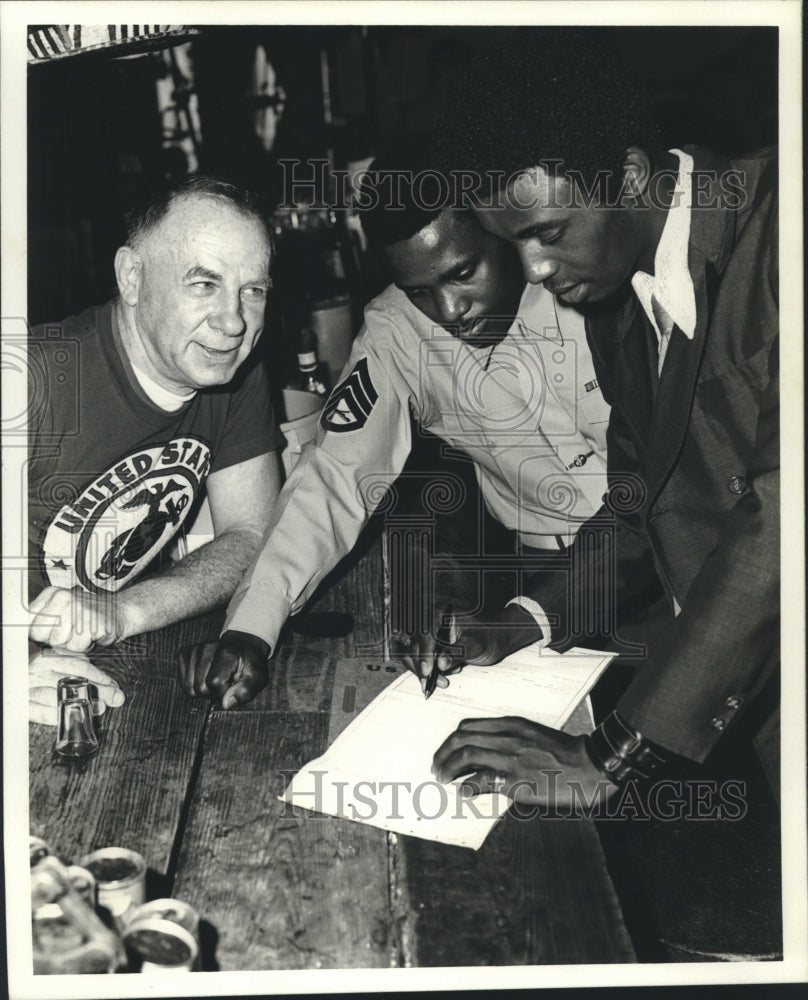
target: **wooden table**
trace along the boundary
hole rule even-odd
[[[175,655],[182,644],[219,635],[220,617],[195,620],[122,643],[93,657],[120,682],[128,702],[103,716],[100,753],[81,765],[59,763],[53,752],[54,730],[32,724],[30,746],[31,833],[45,838],[62,858],[73,861],[99,846],[126,846],[143,854],[149,865],[147,896],[176,895],[200,911],[204,969],[245,970],[631,962],[636,960],[593,823],[583,820],[524,822],[505,816],[478,852],[395,835],[351,821],[286,808],[278,799],[292,773],[326,749],[336,658],[382,655],[386,624],[382,540],[369,538],[340,579],[316,603],[317,610],[349,610],[356,618],[353,633],[345,639],[308,639],[289,633],[279,645],[271,687],[239,710],[223,712],[180,691]]]

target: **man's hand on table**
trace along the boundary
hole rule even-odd
[[[223,710],[249,701],[269,684],[269,662],[270,648],[262,639],[248,633],[228,631],[216,642],[201,643],[181,649],[179,655],[179,671],[181,684],[188,695],[209,696],[220,699]]]
[[[29,630],[29,638],[35,642],[76,653],[85,653],[95,644],[110,645],[134,633],[133,611],[124,595],[119,593],[90,594],[77,587],[70,589],[48,586],[31,602],[30,609],[34,614]]]
[[[593,764],[585,748],[585,737],[569,735],[518,717],[465,719],[435,753],[432,768],[439,782],[447,782],[465,776],[461,786],[463,794],[470,796],[500,790],[515,801],[568,811],[584,802],[593,802],[596,795],[603,801],[618,790]]]
[[[491,616],[483,623],[469,615],[460,617],[452,613],[451,606],[447,604],[436,613],[436,625],[431,633],[415,635],[394,632],[391,642],[392,655],[403,662],[406,667],[418,677],[424,691],[434,666],[438,670],[437,687],[447,687],[449,683],[447,676],[460,670],[465,664],[487,666],[498,663],[506,656],[541,638],[541,631],[532,617],[520,607],[512,605],[505,608],[495,616]]]
[[[29,658],[29,719],[36,723],[55,726],[57,722],[57,686],[59,679],[65,676],[79,676],[85,678],[96,688],[97,698],[93,700],[93,711],[95,715],[103,714],[108,707],[119,707],[124,703],[125,697],[116,681],[81,654],[73,654],[57,649],[44,649]]]

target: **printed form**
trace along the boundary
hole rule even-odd
[[[466,666],[461,673],[450,676],[450,687],[436,690],[430,699],[425,701],[418,679],[409,672],[393,681],[337,738],[324,754],[307,765],[293,778],[282,798],[296,806],[439,842],[478,849],[511,802],[503,793],[484,794],[469,800],[459,796],[460,779],[450,784],[439,783],[430,770],[434,753],[462,720],[470,718],[518,716],[561,730],[614,655],[575,647],[562,655],[536,644],[509,656],[493,667]]]

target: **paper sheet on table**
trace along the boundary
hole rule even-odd
[[[439,784],[430,770],[434,753],[464,718],[519,716],[560,730],[613,657],[606,653],[575,648],[562,655],[534,644],[512,655],[493,667],[466,666],[461,673],[451,676],[448,689],[438,688],[427,702],[416,677],[410,672],[396,679],[351,723],[322,756],[309,763],[293,778],[282,798],[297,806],[366,823],[402,834],[478,849],[498,819],[507,811],[511,800],[501,793],[487,794],[468,800],[459,797],[458,783]]]

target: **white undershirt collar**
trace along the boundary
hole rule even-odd
[[[141,387],[152,402],[160,408],[168,412],[174,412],[180,409],[195,395],[195,391],[191,390],[185,394],[175,393],[166,389],[155,381],[136,365],[132,364],[133,371]]]

